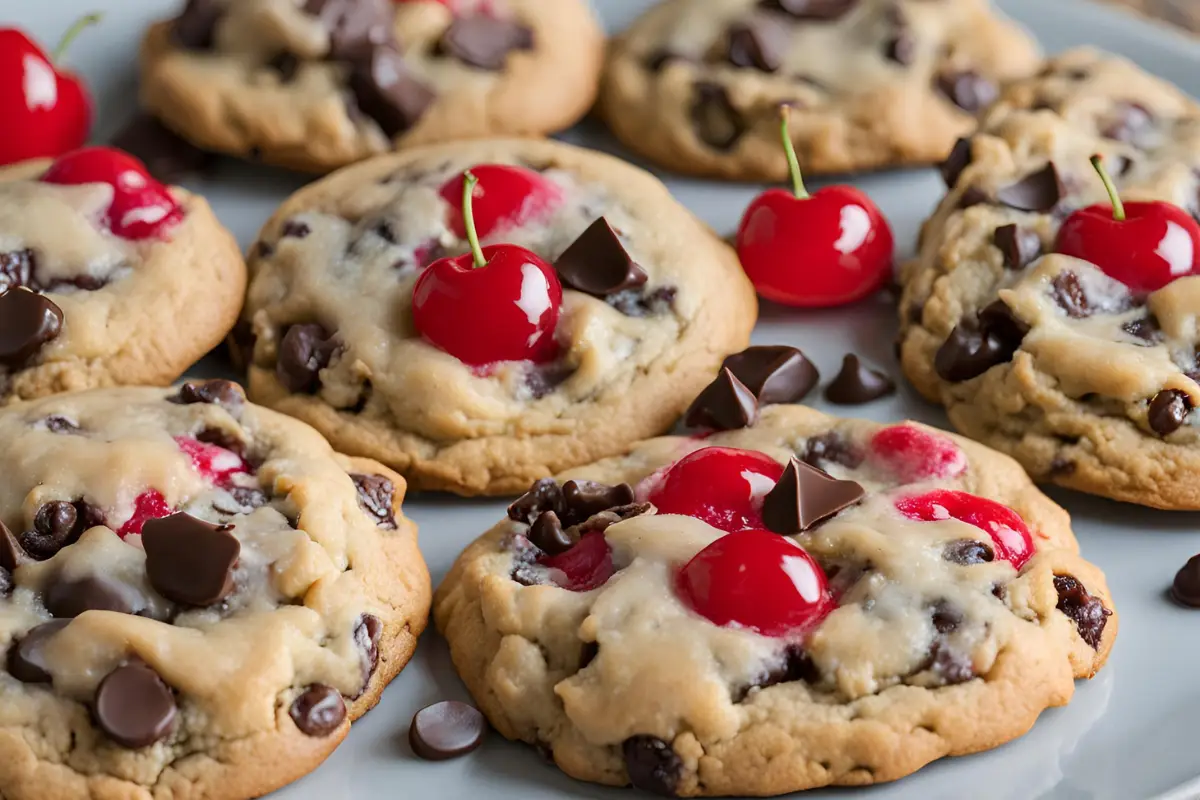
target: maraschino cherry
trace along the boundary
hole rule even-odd
[[[559,350],[554,335],[562,304],[562,287],[553,267],[529,250],[507,243],[480,248],[471,206],[477,178],[467,170],[461,200],[470,252],[462,256],[437,260],[418,277],[413,290],[414,325],[427,341],[472,367],[506,361],[549,362]]]
[[[776,188],[765,191],[750,204],[742,218],[736,238],[737,249],[743,268],[762,297],[796,307],[829,307],[849,303],[872,294],[890,280],[895,244],[892,232],[881,211],[864,193],[850,186],[830,186],[809,195],[804,185],[795,151],[788,129],[787,106],[782,109],[782,135],[795,193]]]
[[[790,539],[764,530],[744,530],[725,535],[704,548],[679,571],[676,582],[677,593],[690,608],[719,626],[736,625],[771,637],[798,636],[813,628],[835,607],[822,569],[803,548]]]
[[[783,474],[784,466],[760,452],[723,447],[708,447],[693,452],[666,469],[648,478],[639,489],[638,495],[656,506],[659,513],[683,515],[699,519],[718,529],[729,532],[764,527],[762,516],[763,497],[773,488]]]
[[[47,183],[70,185],[105,183],[113,188],[113,199],[101,223],[115,235],[130,240],[161,238],[168,229],[183,219],[183,210],[171,195],[167,187],[150,176],[143,163],[125,152],[109,147],[96,146],[78,149],[61,156],[53,162],[40,180]]]
[[[1200,273],[1200,225],[1183,209],[1166,202],[1123,202],[1099,155],[1090,158],[1111,198],[1111,206],[1100,204],[1080,209],[1069,216],[1059,231],[1056,246],[1057,252],[1092,262],[1109,276],[1123,283],[1136,293],[1144,293],[1158,290],[1180,277]]]
[[[593,532],[584,535],[571,549],[554,556],[545,556],[537,561],[541,565],[562,574],[551,574],[557,586],[577,592],[589,591],[603,585],[614,573],[612,552],[602,532]]]
[[[564,198],[560,187],[537,172],[523,167],[495,164],[484,164],[473,167],[470,172],[477,180],[477,186],[473,192],[473,218],[477,236],[482,239],[501,234],[508,230],[545,217],[561,204]],[[452,231],[460,238],[467,238],[467,228],[463,202],[465,172],[442,185],[440,195],[451,205],[448,222]]]
[[[963,492],[947,490],[935,490],[924,494],[902,498],[895,503],[896,508],[907,518],[923,521],[935,521],[953,518],[978,528],[989,535],[997,559],[1009,561],[1016,569],[1021,569],[1034,553],[1033,536],[1020,516],[1012,509],[990,500]]]
[[[92,101],[86,86],[79,77],[69,72],[59,71],[56,66],[77,34],[85,28],[99,21],[101,15],[91,14],[76,21],[63,36],[52,55],[48,55],[23,32],[14,28],[0,28],[0,118],[4,119],[5,135],[0,138],[0,165],[36,158],[54,157],[83,145],[89,135],[92,119]]]

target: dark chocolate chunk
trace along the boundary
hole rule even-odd
[[[965,209],[977,205],[988,203],[991,201],[990,196],[980,188],[975,186],[970,186],[961,194],[958,204],[958,208]]]
[[[140,662],[130,662],[116,668],[103,679],[97,688],[93,704],[93,715],[98,726],[117,744],[130,749],[144,748],[162,740],[170,734],[176,716],[177,708],[172,690],[150,666]]]
[[[18,568],[33,560],[25,551],[14,534],[4,523],[0,520],[0,568],[11,574]]]
[[[956,185],[961,174],[972,161],[972,140],[968,138],[959,138],[948,156],[939,168],[944,181],[948,189],[953,189]]]
[[[1122,330],[1134,337],[1142,340],[1148,344],[1157,344],[1163,340],[1164,335],[1157,319],[1152,313],[1147,315],[1127,322],[1122,325]]]
[[[44,601],[47,609],[56,618],[72,618],[91,610],[109,611],[126,614],[133,614],[142,610],[144,605],[131,602],[135,593],[101,576],[94,575],[75,580],[67,580],[57,579],[46,589]]]
[[[575,369],[566,363],[560,362],[551,362],[547,364],[531,364],[525,372],[525,384],[528,388],[531,396],[535,400],[540,399],[552,393],[574,374]]]
[[[340,728],[346,717],[346,709],[343,697],[335,688],[321,684],[313,684],[294,700],[289,710],[289,715],[299,730],[307,736],[317,738],[328,736]]]
[[[968,113],[975,114],[982,111],[993,103],[999,97],[999,89],[996,82],[972,70],[944,73],[938,76],[936,86],[954,104]]]
[[[982,542],[969,539],[960,539],[947,542],[943,548],[943,558],[953,563],[966,566],[994,561],[994,552],[990,546]]]
[[[1101,128],[1100,133],[1103,137],[1127,143],[1136,145],[1142,137],[1154,123],[1154,118],[1149,109],[1139,103],[1131,101],[1118,101],[1114,105],[1111,113]]]
[[[545,478],[535,481],[529,490],[508,507],[507,514],[511,520],[530,525],[544,511],[554,511],[561,517],[565,512],[565,506],[560,485],[553,478]]]
[[[974,667],[968,656],[952,648],[941,641],[935,641],[930,649],[929,668],[948,685],[960,684],[975,678]]]
[[[0,293],[0,365],[18,370],[45,345],[59,336],[62,330],[63,314],[60,308],[47,297],[19,288]]]
[[[160,182],[174,184],[189,176],[201,174],[211,169],[215,162],[215,156],[193,145],[168,128],[156,118],[146,113],[137,113],[111,140],[112,146],[130,153],[143,162],[151,175]]]
[[[800,20],[827,21],[835,20],[846,14],[858,4],[858,0],[760,0],[759,6],[763,9],[784,12]]]
[[[557,514],[553,511],[546,511],[539,515],[531,527],[528,537],[532,543],[548,555],[556,555],[565,552],[573,547],[575,542],[565,531]]]
[[[226,347],[231,361],[236,369],[243,371],[247,370],[253,360],[256,338],[252,324],[247,320],[239,320],[230,333],[226,340]]]
[[[993,243],[1003,254],[1005,268],[1011,270],[1022,270],[1030,263],[1041,255],[1043,249],[1040,237],[1035,231],[1023,228],[1015,224],[1008,224],[996,228],[993,235]]]
[[[189,381],[183,384],[177,393],[167,398],[169,402],[183,405],[194,404],[211,404],[223,407],[236,418],[240,413],[245,401],[245,396],[242,387],[233,381],[218,379],[203,382]]]
[[[802,460],[806,463],[819,469],[824,469],[823,464],[827,462],[835,463],[850,469],[855,469],[861,465],[864,459],[864,454],[835,432],[832,431],[807,439]]]
[[[363,655],[364,690],[378,663],[379,657],[379,644],[383,630],[383,624],[379,618],[371,614],[363,614],[356,625],[353,635],[355,641]]]
[[[187,49],[204,50],[212,48],[214,41],[215,28],[224,11],[224,6],[217,0],[187,0],[184,10],[172,23],[171,38],[177,44]]]
[[[894,382],[884,373],[869,368],[862,364],[857,355],[847,354],[844,358],[841,370],[825,390],[825,396],[829,401],[837,404],[852,405],[867,403],[893,393],[896,387]]]
[[[439,55],[452,57],[470,66],[489,71],[503,71],[509,53],[518,50],[532,50],[534,45],[533,33],[531,29],[512,20],[484,14],[476,14],[471,16],[457,17],[445,31],[437,44],[436,51]]]
[[[456,701],[443,701],[423,708],[414,715],[409,733],[409,741],[415,755],[425,760],[438,761],[461,757],[481,746],[487,732],[487,723],[482,713],[470,705]]]
[[[359,110],[377,123],[387,137],[396,137],[415,125],[435,99],[435,92],[411,73],[399,52],[393,48],[384,46],[372,49],[369,54],[355,61],[350,75],[349,86]]]
[[[1082,639],[1094,649],[1098,649],[1108,618],[1112,613],[1097,597],[1090,595],[1084,586],[1075,578],[1069,575],[1055,575],[1053,581],[1058,597],[1056,608],[1063,613],[1074,622]]]
[[[351,60],[361,57],[375,46],[394,41],[394,6],[391,0],[307,0],[303,11],[318,18],[329,33],[330,49],[328,57],[339,60]]]
[[[750,68],[769,73],[777,72],[781,66],[792,33],[775,18],[760,16],[733,24],[727,32],[727,46],[726,59],[735,67]]]
[[[1149,403],[1147,418],[1150,428],[1156,433],[1164,437],[1178,430],[1184,423],[1192,407],[1190,399],[1187,394],[1178,390],[1164,389],[1156,394]]]
[[[328,366],[338,346],[334,338],[318,323],[292,325],[284,335],[279,347],[275,376],[292,393],[314,393],[320,387],[320,371]]]
[[[940,378],[949,382],[961,382],[977,377],[996,365],[1009,362],[1020,346],[1029,329],[1002,300],[996,300],[980,311],[974,322],[966,321],[955,327],[935,356],[935,369]]]
[[[1090,301],[1078,276],[1073,272],[1067,271],[1059,274],[1052,280],[1052,291],[1055,301],[1071,318],[1080,319],[1090,316],[1093,310]]]
[[[965,620],[965,616],[962,610],[945,599],[935,602],[931,608],[931,620],[936,631],[940,634],[949,634],[958,628]]]
[[[142,531],[142,544],[146,554],[146,570],[150,583],[159,594],[171,601],[190,606],[205,607],[222,601],[232,593],[234,586],[233,575],[241,550],[240,542],[231,532],[232,526],[212,524],[183,513],[175,513],[164,518],[146,521]]]
[[[21,249],[12,251],[0,252],[0,292],[21,287],[27,287],[31,285],[37,261],[36,255],[32,249]]]
[[[781,664],[767,673],[761,681],[735,696],[735,702],[739,702],[747,696],[751,688],[760,689],[765,689],[778,684],[800,681],[811,684],[819,683],[821,679],[820,671],[807,652],[798,645],[792,645],[787,647]]]
[[[6,664],[7,671],[16,679],[25,683],[47,683],[53,678],[47,670],[47,666],[41,652],[43,645],[52,637],[68,625],[71,620],[56,620],[33,627],[22,637],[11,644],[7,653]]]
[[[691,106],[690,115],[698,137],[706,144],[715,149],[724,151],[732,148],[747,130],[747,124],[740,112],[735,108],[725,88],[719,84],[702,80],[694,85],[694,98]]]
[[[1053,210],[1067,193],[1067,189],[1060,176],[1054,163],[1050,162],[1043,168],[1028,175],[1016,182],[998,190],[996,198],[999,203],[1018,210],[1045,213]]]
[[[653,736],[645,735],[637,735],[627,738],[622,745],[622,751],[631,784],[637,788],[662,796],[674,797],[682,774],[683,762],[668,742]]]
[[[748,427],[756,421],[758,416],[758,403],[753,392],[734,376],[729,368],[723,367],[716,379],[700,392],[685,414],[685,424],[690,427],[718,430],[733,430]]]
[[[632,487],[626,483],[610,485],[584,480],[570,480],[562,485],[562,497],[567,512],[563,519],[566,524],[571,525],[582,523],[594,515],[613,508],[626,506],[634,502],[635,496]]]
[[[760,405],[797,402],[809,393],[819,382],[819,373],[810,360],[797,348],[786,346],[752,346],[741,352],[728,356],[721,365],[753,393]]]
[[[602,217],[593,222],[555,261],[554,266],[563,283],[569,287],[597,297],[604,297],[619,292],[640,287],[647,282],[647,273],[635,263],[606,219]]]
[[[1181,569],[1176,574],[1171,589],[1171,596],[1182,605],[1193,608],[1200,608],[1200,555],[1191,557]]]
[[[80,431],[79,425],[63,416],[56,415],[52,415],[43,420],[47,430],[53,433],[62,434],[72,434]]]
[[[664,314],[672,310],[677,291],[675,287],[665,286],[649,292],[630,290],[619,292],[607,297],[606,302],[611,306],[627,316],[639,317]]]
[[[394,513],[394,502],[395,486],[391,480],[381,475],[349,474],[357,489],[359,505],[373,517],[379,527],[386,529],[395,529],[397,525]]]
[[[792,535],[808,530],[818,523],[861,501],[865,494],[863,487],[854,481],[835,479],[823,471],[793,457],[775,487],[765,496],[762,512],[763,522],[769,530],[784,535]]]

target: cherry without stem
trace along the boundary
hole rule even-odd
[[[724,447],[708,447],[693,452],[666,469],[647,479],[639,492],[663,514],[678,514],[699,519],[714,527],[727,532],[764,527],[762,516],[763,497],[776,485],[783,473],[785,467],[763,453]]]
[[[924,494],[900,498],[894,505],[907,518],[922,521],[935,521],[953,518],[973,526],[988,534],[997,558],[1008,561],[1019,571],[1034,554],[1033,536],[1021,517],[1012,509],[990,500],[963,492],[947,490],[935,490]]]

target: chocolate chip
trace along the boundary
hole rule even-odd
[[[1077,470],[1077,465],[1075,462],[1057,455],[1052,460],[1049,466],[1049,475],[1052,477],[1061,477],[1073,474]]]
[[[78,504],[65,501],[51,501],[41,506],[35,514],[33,530],[24,532],[20,537],[21,545],[27,553],[36,559],[43,560],[50,558],[65,546],[75,543],[84,530],[94,526],[80,519]]]
[[[72,618],[91,610],[109,611],[126,614],[133,614],[143,609],[131,603],[131,593],[122,586],[98,575],[94,575],[71,581],[58,579],[52,582],[46,590],[44,601],[47,609],[56,618]]]
[[[946,159],[939,168],[944,181],[948,189],[954,189],[962,173],[972,161],[972,140],[968,138],[959,138]]]
[[[769,671],[763,680],[756,684],[753,688],[764,689],[779,684],[800,681],[810,684],[820,683],[821,677],[819,669],[808,653],[798,645],[792,645],[787,647],[780,666]],[[737,700],[745,699],[745,692]]]
[[[589,533],[596,532],[602,533],[616,523],[649,513],[655,509],[650,503],[631,503],[625,505],[617,506],[607,509],[593,515],[585,521],[578,524],[575,528],[580,538]]]
[[[49,683],[52,679],[41,651],[48,640],[68,625],[71,620],[55,620],[33,628],[9,647],[6,660],[6,668],[13,677],[24,683]]]
[[[1178,390],[1165,389],[1155,394],[1149,404],[1147,415],[1148,424],[1154,432],[1164,437],[1178,430],[1183,424],[1191,409],[1191,401],[1187,394]]]
[[[32,560],[23,548],[9,528],[0,520],[0,568],[9,573],[13,573],[19,568]]]
[[[819,374],[816,368],[799,349],[787,346],[753,346],[725,358],[722,366],[754,394],[760,405],[797,402],[808,394],[819,382]]]
[[[394,7],[391,0],[307,0],[303,11],[317,18],[329,33],[330,49],[328,57],[339,60],[351,60],[362,56],[374,46],[394,41]]]
[[[1193,608],[1200,608],[1200,555],[1191,557],[1182,568],[1176,574],[1171,589],[1171,596],[1182,605]]]
[[[275,56],[267,63],[267,67],[277,73],[280,83],[288,83],[294,80],[300,66],[300,60],[293,54],[286,52],[281,52]]]
[[[1018,210],[1045,213],[1054,209],[1065,195],[1067,191],[1054,163],[1050,162],[1045,167],[1026,176],[1016,182],[1002,188],[996,194],[997,201],[1004,205]]]
[[[1101,127],[1100,134],[1106,138],[1136,145],[1148,129],[1153,126],[1154,120],[1153,114],[1144,106],[1134,101],[1118,101],[1114,105],[1106,123]]]
[[[764,523],[769,530],[784,535],[792,535],[808,530],[820,522],[861,501],[865,494],[863,487],[854,481],[835,479],[823,471],[793,457],[776,485],[764,498],[762,516]]]
[[[292,325],[286,332],[279,346],[276,375],[285,388],[294,393],[314,393],[320,388],[320,371],[328,366],[337,347],[334,338],[318,323]]]
[[[436,47],[437,54],[455,58],[470,66],[489,71],[503,70],[508,54],[516,50],[532,50],[534,45],[533,31],[528,27],[507,19],[481,14],[457,17],[444,32]]]
[[[572,548],[575,542],[564,530],[558,515],[553,511],[546,511],[539,515],[531,527],[528,537],[532,543],[548,555],[558,555]]]
[[[396,137],[414,126],[437,97],[435,92],[412,74],[399,52],[390,47],[376,47],[366,56],[355,61],[350,75],[349,86],[359,110],[377,123],[387,137]]]
[[[705,81],[694,84],[694,97],[690,112],[697,135],[704,143],[717,150],[730,150],[746,131],[747,125],[741,114],[734,106],[725,88],[719,84]]]
[[[1094,649],[1098,649],[1108,617],[1113,613],[1104,606],[1100,599],[1089,594],[1084,586],[1075,577],[1068,575],[1055,575],[1053,581],[1058,597],[1056,608],[1063,613],[1074,622],[1082,639]]]
[[[446,760],[466,755],[480,746],[487,732],[487,723],[482,713],[472,706],[456,701],[443,701],[423,708],[414,715],[409,733],[409,741],[414,753],[422,759],[434,761]]]
[[[281,227],[280,234],[281,238],[295,238],[302,239],[307,237],[311,232],[311,228],[305,221],[294,219],[289,219],[284,221]]]
[[[1142,340],[1148,344],[1157,344],[1163,340],[1164,335],[1157,319],[1152,313],[1147,315],[1127,322],[1122,325],[1122,330],[1134,337]]]
[[[930,657],[927,668],[930,669],[948,685],[960,684],[969,681],[975,677],[972,661],[966,655],[939,641],[934,641],[930,651]]]
[[[809,438],[806,443],[802,460],[814,467],[822,470],[824,462],[832,462],[850,469],[856,469],[861,465],[864,459],[864,454],[849,443],[837,433],[831,431],[824,434]]]
[[[574,368],[564,362],[551,362],[547,364],[530,364],[525,373],[525,384],[533,400],[540,399],[552,393],[572,376],[575,372]]]
[[[910,66],[916,58],[917,40],[907,29],[901,29],[890,39],[885,43],[884,54],[887,59],[903,66]]]
[[[752,391],[736,378],[729,368],[723,366],[716,379],[700,392],[685,414],[685,424],[690,427],[718,430],[734,430],[751,426],[758,418],[758,403]]]
[[[187,0],[184,9],[172,24],[171,37],[174,42],[184,48],[198,50],[210,50],[214,43],[215,28],[224,11],[224,6],[217,0]]]
[[[214,508],[228,515],[243,513],[265,506],[268,502],[268,496],[261,490],[256,488],[235,486],[227,489],[234,504],[234,508],[230,508],[225,504],[214,503]]]
[[[894,382],[883,373],[869,368],[862,364],[857,355],[847,354],[844,358],[841,370],[825,390],[825,398],[836,404],[853,405],[867,403],[893,393],[896,387]]]
[[[373,673],[379,660],[379,644],[383,630],[383,625],[379,618],[371,614],[363,614],[356,625],[353,635],[355,641],[363,655],[364,689]]]
[[[386,529],[395,529],[397,525],[394,513],[394,502],[395,486],[391,480],[381,475],[351,474],[350,477],[357,488],[359,505],[373,517],[379,527]]]
[[[32,249],[23,249],[14,251],[0,252],[0,292],[21,287],[27,287],[31,285],[37,261],[35,253]]]
[[[47,430],[53,433],[60,434],[72,434],[80,431],[79,425],[63,416],[56,415],[52,415],[43,420]]]
[[[677,291],[675,287],[668,286],[658,288],[650,292],[645,292],[630,290],[619,292],[607,297],[606,302],[611,306],[627,316],[638,317],[664,314],[672,310]]]
[[[940,634],[948,634],[958,629],[966,619],[962,610],[947,600],[942,599],[934,603],[930,610],[932,623],[936,631]]]
[[[582,523],[594,515],[613,508],[630,505],[634,501],[635,495],[631,486],[626,483],[611,485],[585,480],[570,480],[562,485],[562,496],[566,511],[563,520],[566,524],[571,525]]]
[[[321,684],[312,684],[294,700],[289,709],[289,715],[299,730],[307,736],[317,738],[328,736],[340,728],[346,717],[346,709],[343,697],[335,688]]]
[[[558,258],[553,265],[566,286],[597,297],[604,297],[618,292],[640,287],[647,282],[647,273],[635,263],[606,219],[602,217],[593,222]]]
[[[565,506],[560,485],[554,479],[548,478],[535,481],[529,490],[508,507],[507,514],[511,520],[530,525],[544,511],[553,511],[561,517],[565,512]]]
[[[999,97],[999,88],[995,82],[971,70],[943,73],[938,76],[936,84],[938,89],[958,107],[969,113],[975,114],[989,106]]]
[[[958,204],[958,208],[963,209],[969,208],[973,206],[992,202],[988,194],[978,187],[974,186],[970,186],[961,194]]]
[[[45,345],[59,336],[62,330],[63,314],[60,308],[46,297],[24,289],[11,289],[0,295],[0,365],[19,369]]]
[[[781,66],[790,40],[791,32],[782,26],[777,20],[766,17],[756,17],[732,25],[727,32],[727,50],[726,57],[731,65],[742,68],[750,68],[770,73],[776,72]]]
[[[138,113],[110,140],[111,145],[132,155],[142,161],[151,175],[160,182],[174,184],[189,176],[204,173],[215,164],[215,156],[202,150],[184,139],[168,128],[156,118],[146,113]]]
[[[993,243],[1003,254],[1005,268],[1011,270],[1021,270],[1042,254],[1042,243],[1039,235],[1034,231],[1022,228],[1014,223],[997,227],[993,235]]]
[[[243,371],[249,367],[253,360],[256,338],[252,324],[247,320],[239,320],[230,333],[226,340],[226,347],[231,361],[236,369]]]
[[[957,564],[966,566],[992,562],[994,558],[994,552],[990,546],[982,542],[969,539],[961,539],[948,542],[944,545],[942,553],[944,560]]]
[[[164,518],[146,521],[142,531],[142,544],[146,554],[146,570],[150,583],[159,594],[171,601],[190,606],[206,607],[222,601],[232,593],[234,587],[233,574],[239,558],[241,547],[239,540],[230,533],[231,526],[212,524],[183,513],[175,513]]]
[[[764,9],[783,12],[802,20],[829,21],[835,20],[846,14],[857,5],[858,0],[760,0],[759,6]]]
[[[662,796],[672,797],[676,795],[676,791],[682,775],[683,763],[668,742],[653,736],[645,735],[637,735],[627,738],[622,745],[622,751],[631,784],[637,788]]]
[[[134,750],[147,747],[167,737],[172,729],[177,710],[173,692],[153,669],[144,663],[130,662],[116,668],[103,679],[97,688],[93,704],[93,714],[97,724],[109,738],[124,747]]]
[[[980,311],[975,321],[967,321],[956,326],[935,355],[935,370],[942,379],[952,383],[962,382],[977,377],[996,365],[1009,362],[1020,346],[1029,329],[1002,300],[996,300]]]
[[[1052,292],[1054,300],[1071,318],[1080,319],[1090,316],[1093,310],[1085,290],[1078,276],[1073,272],[1067,271],[1056,275],[1052,282]]]
[[[236,382],[220,379],[202,382],[190,381],[183,384],[177,393],[167,398],[168,402],[184,405],[195,404],[211,404],[223,407],[237,418],[245,402],[244,390]]]

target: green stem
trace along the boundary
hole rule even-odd
[[[794,193],[798,199],[808,199],[810,195],[804,184],[798,159],[789,131],[789,106],[785,104],[780,107],[781,127],[781,135],[788,163]]]
[[[92,13],[77,19],[67,30],[60,39],[51,54],[52,60],[55,64],[61,61],[71,43],[86,28],[99,23],[103,15],[99,13]]]
[[[1113,217],[1115,221],[1123,222],[1127,219],[1126,212],[1118,191],[1111,177],[1103,165],[1101,156],[1097,154],[1092,156],[1090,160],[1100,177],[1110,197],[1113,209]]]
[[[463,173],[464,182],[463,199],[463,217],[468,241],[476,268],[486,266],[486,260],[479,242],[473,214],[473,192],[478,183],[476,176],[468,170]]]

